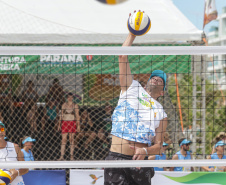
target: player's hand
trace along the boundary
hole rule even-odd
[[[11,179],[10,184],[18,175],[18,171],[14,169],[10,169],[9,172],[11,173],[10,177],[11,175]]]
[[[136,147],[132,145],[130,145],[130,149],[132,149],[136,152],[133,153],[135,153],[133,157],[133,160],[144,160],[144,159],[146,156],[146,151],[142,148]]]

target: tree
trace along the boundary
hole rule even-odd
[[[206,127],[206,154],[210,154],[212,150],[211,144],[213,139],[220,131],[225,131],[226,115],[226,106],[222,104],[223,100],[220,92],[217,88],[217,84],[212,84],[207,80],[205,81],[206,87],[206,111],[205,121]],[[180,98],[184,128],[188,128],[192,126],[193,102],[193,79],[192,74],[178,74],[178,79]],[[174,76],[170,76],[168,86],[168,91],[173,104],[176,108],[179,116],[179,113],[177,95]],[[201,128],[202,104],[201,105],[202,96],[200,92],[197,96],[197,109],[196,114],[197,118],[196,125]],[[197,86],[196,84],[197,91],[201,91],[201,78],[197,76]],[[197,134],[201,134],[198,131]]]

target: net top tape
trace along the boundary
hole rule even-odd
[[[0,55],[195,55],[222,54],[226,54],[226,46],[153,46],[155,47],[147,46],[139,46],[123,47],[119,46],[113,47],[69,47],[61,46],[63,47],[55,46],[0,46]]]
[[[104,168],[111,167],[115,168],[136,167],[178,167],[185,166],[183,167],[192,166],[226,166],[226,159],[217,159],[215,160],[176,160],[178,161],[172,160],[132,160],[134,161],[129,160],[117,161],[102,161],[104,160],[96,161],[16,161],[14,162],[10,161],[4,162],[0,162],[0,164],[1,168],[5,168],[9,169],[14,168]]]

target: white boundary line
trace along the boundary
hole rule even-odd
[[[45,46],[0,46],[0,55],[194,55],[217,54],[226,54],[226,46],[152,46],[154,47],[148,46],[143,46],[137,47],[139,46],[123,47],[73,47]]]

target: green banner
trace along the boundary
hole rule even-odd
[[[34,56],[0,56],[0,73],[3,74],[118,74],[118,56],[97,56],[63,55],[38,55]],[[163,70],[167,73],[189,73],[191,69],[191,58],[189,55],[183,56],[152,56],[129,56],[129,60],[131,68],[132,74],[142,74],[151,73],[152,70],[159,69]]]
[[[211,184],[226,185],[226,177],[225,172],[196,172],[183,176],[185,175],[181,175],[180,177],[171,176],[167,174],[168,175],[163,175],[166,177],[169,179],[170,179],[178,184],[199,184],[206,185]],[[172,182],[168,182],[167,184],[173,184]]]

